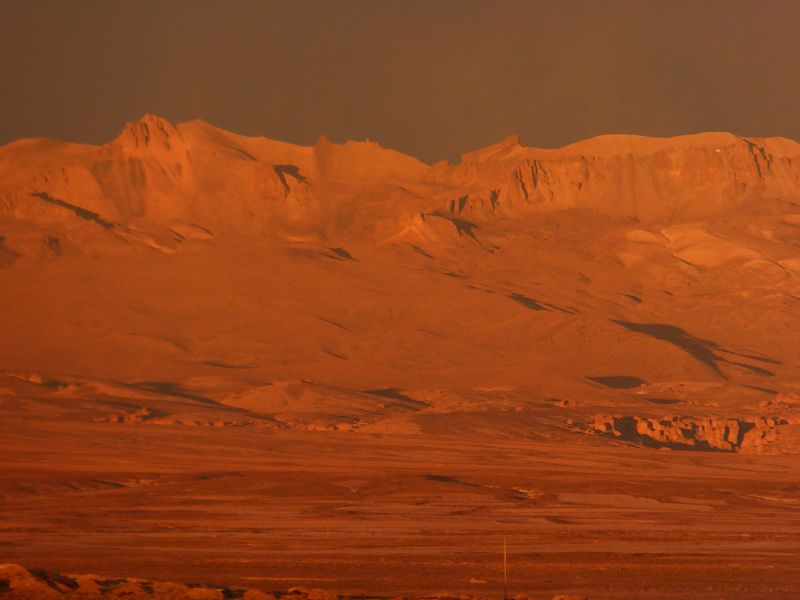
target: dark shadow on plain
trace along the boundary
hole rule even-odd
[[[734,365],[739,366],[748,370],[756,374],[764,376],[774,376],[774,372],[763,368],[735,361],[730,360],[726,360],[727,363]]]
[[[307,184],[307,178],[301,175],[298,166],[290,164],[282,164],[278,165],[274,165],[273,170],[279,178],[284,188],[285,193],[288,194],[290,190],[286,176],[287,175],[291,176],[297,181],[304,184]]]
[[[477,238],[473,232],[473,230],[479,228],[476,224],[466,220],[458,218],[453,218],[452,221],[458,230],[459,234],[464,234],[468,236],[477,241]]]
[[[411,246],[414,250],[415,251],[425,257],[430,259],[434,259],[434,256],[430,254],[421,248],[415,245],[411,245]]]
[[[676,399],[656,398],[645,398],[646,401],[654,404],[663,405],[672,405],[681,403],[681,401]]]
[[[485,486],[470,482],[466,482],[452,477],[439,475],[430,474],[424,476],[425,480],[452,484],[461,485],[471,487],[476,487],[480,488]]]
[[[404,394],[398,388],[381,388],[383,389],[365,390],[362,393],[400,401],[406,403],[410,404],[416,407],[423,408],[430,407],[429,403],[414,399]]]
[[[227,362],[210,360],[211,361],[203,361],[199,364],[204,364],[210,366],[226,369],[251,369],[256,367],[253,365],[246,365],[226,363]]]
[[[766,357],[739,353],[724,349],[716,342],[696,337],[679,327],[666,324],[642,323],[636,323],[618,320],[611,321],[629,330],[647,335],[674,345],[683,350],[718,373],[723,379],[727,379],[720,369],[718,363],[725,363],[741,367],[761,376],[774,376],[773,372],[763,368],[734,361],[721,356],[719,352],[747,358],[770,364],[780,364],[779,361]]]
[[[155,393],[163,395],[193,400],[206,404],[218,405],[219,403],[209,398],[194,394],[184,388],[179,384],[171,382],[153,381],[143,381],[124,385],[129,388],[141,391]]]
[[[742,384],[742,387],[744,387],[758,391],[767,394],[774,395],[778,393],[778,391],[774,389],[757,386],[752,385]]]
[[[328,249],[338,256],[344,259],[355,261],[356,260],[348,251],[341,247],[332,247]]]
[[[548,310],[545,306],[530,298],[518,293],[510,294],[510,295],[507,297],[521,304],[527,308],[531,310],[538,311],[543,311]]]
[[[764,363],[776,365],[781,365],[782,363],[777,360],[762,356],[758,356],[749,354],[735,352],[730,350],[722,350],[725,352],[732,355],[753,360]]]
[[[50,196],[46,193],[42,192],[33,192],[31,195],[44,201],[67,209],[76,214],[79,218],[96,223],[106,229],[112,229],[114,224],[102,218],[99,214],[56,198]]]
[[[648,382],[633,376],[617,375],[612,376],[587,376],[587,379],[613,389],[631,389],[636,388]]]
[[[437,217],[450,221],[456,228],[459,235],[466,235],[476,241],[478,241],[476,236],[474,230],[478,228],[478,225],[466,220],[442,214],[438,211],[436,212],[428,213],[428,216]]]
[[[717,364],[720,361],[726,360],[717,354],[711,349],[720,350],[719,346],[715,342],[695,337],[679,327],[665,324],[641,323],[636,323],[618,320],[611,321],[631,331],[644,334],[669,343],[683,350],[725,378]]]
[[[543,305],[546,309],[550,309],[564,313],[569,314],[577,314],[578,310],[567,307],[562,307],[548,303],[546,303]]]

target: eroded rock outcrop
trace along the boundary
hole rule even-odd
[[[678,449],[752,453],[756,454],[800,452],[800,416],[763,416],[743,418],[675,416],[654,418],[626,415],[596,415],[590,426],[591,431],[650,446]]]
[[[323,138],[314,146],[298,146],[265,138],[235,135],[200,120],[174,125],[159,117],[149,115],[127,125],[116,139],[99,147],[41,139],[21,140],[0,148],[0,217],[13,220],[6,246],[25,255],[34,254],[25,232],[45,230],[66,240],[65,249],[87,246],[89,238],[108,237],[170,253],[186,237],[175,229],[198,231],[202,237],[274,233],[294,239],[355,239],[382,240],[442,238],[442,225],[451,230],[443,238],[470,243],[475,222],[502,217],[576,209],[649,221],[703,218],[747,202],[800,201],[800,144],[783,138],[745,138],[722,132],[664,138],[618,135],[597,137],[557,149],[528,148],[514,135],[494,145],[465,154],[458,164],[427,165],[414,158],[367,141],[336,144]]]
[[[108,598],[126,598],[130,600],[222,600],[228,598],[237,598],[245,600],[275,600],[275,596],[259,590],[235,587],[219,587],[158,581],[135,578],[106,578],[91,574],[71,575],[38,569],[29,570],[17,564],[0,564],[0,597],[4,600],[54,600],[63,599],[82,600]],[[320,590],[312,590],[302,593],[290,593],[283,596],[292,600],[312,600],[316,598],[337,599],[336,595]],[[317,592],[316,597],[311,592]]]
[[[92,600],[124,598],[130,600],[277,600],[335,600],[350,598],[353,596],[341,596],[331,591],[319,588],[292,587],[286,591],[266,592],[257,589],[225,586],[219,587],[148,580],[137,578],[105,578],[95,575],[70,575],[37,569],[29,570],[17,564],[0,564],[0,599],[5,600]],[[421,597],[421,600],[487,600],[486,596],[467,595],[442,592]],[[568,596],[558,595],[552,600],[589,600],[582,596]],[[517,593],[514,600],[533,600],[532,596]]]
[[[800,145],[784,138],[745,138],[726,133],[707,133],[669,138],[651,138],[627,135],[601,136],[556,149],[542,149],[523,146],[517,137],[512,136],[493,146],[466,154],[457,166],[436,165],[429,177],[461,190],[445,208],[464,216],[493,212],[507,215],[570,209],[586,209],[608,214],[631,216],[644,220],[705,216],[752,199],[776,198],[786,194],[796,198],[800,192]]]

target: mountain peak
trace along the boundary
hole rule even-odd
[[[509,134],[500,141],[496,143],[474,151],[462,154],[462,162],[472,162],[502,158],[506,158],[515,154],[524,147],[518,134]]]
[[[523,145],[519,134],[514,133],[507,136],[500,141],[498,145],[506,147],[516,146],[519,145]]]
[[[174,125],[164,118],[153,114],[145,114],[141,119],[127,123],[120,134],[112,143],[127,149],[142,149],[148,147],[163,147],[170,148],[172,140],[176,139],[179,135],[178,131]]]

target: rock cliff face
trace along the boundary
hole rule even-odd
[[[9,600],[25,600],[111,598],[127,598],[133,600],[221,600],[225,598],[240,598],[244,600],[275,600],[275,596],[255,589],[205,586],[155,581],[137,578],[106,578],[91,574],[71,575],[35,569],[29,570],[17,564],[0,564],[0,597]],[[294,600],[336,600],[337,596],[322,590],[311,590],[298,589],[287,595]]]
[[[514,136],[493,147],[464,155],[460,165],[435,167],[431,178],[462,189],[462,197],[447,210],[463,215],[491,212],[507,215],[523,212],[583,209],[650,220],[677,217],[703,217],[753,199],[797,197],[800,192],[800,145],[787,139],[748,139],[725,133],[711,133],[663,139],[628,136],[603,136],[551,151],[525,147]]]
[[[176,125],[150,114],[126,127],[114,141],[98,147],[39,139],[17,141],[0,149],[0,215],[38,228],[85,229],[88,235],[103,235],[91,226],[106,223],[105,229],[129,241],[143,241],[152,247],[169,247],[172,227],[196,226],[215,235],[281,235],[289,238],[386,240],[411,229],[424,229],[419,235],[438,235],[425,220],[430,215],[451,221],[451,236],[464,234],[458,223],[533,213],[577,209],[647,221],[705,217],[745,203],[800,199],[800,144],[782,138],[752,139],[717,133],[662,139],[627,136],[603,136],[554,150],[525,147],[514,135],[495,145],[465,155],[458,165],[439,163],[433,166],[370,142],[332,143],[323,138],[314,147],[302,147],[263,138],[234,135],[200,120]]]
[[[415,159],[368,142],[331,143],[322,138],[316,147],[301,147],[261,138],[248,138],[220,130],[201,120],[175,126],[161,118],[149,115],[137,122],[129,123],[113,142],[97,147],[40,140],[24,140],[0,148],[0,210],[42,225],[80,219],[84,210],[120,227],[156,230],[177,222],[191,223],[218,234],[248,235],[297,230],[307,234],[319,234],[322,228],[342,226],[352,208],[341,205],[343,195],[351,195],[363,188],[374,188],[360,198],[361,207],[369,215],[369,200],[380,199],[382,186],[397,192],[404,180],[418,181],[429,168]]]
[[[404,375],[462,368],[469,377],[530,382],[552,369],[572,381],[641,381],[722,379],[773,393],[797,382],[797,348],[785,334],[796,321],[800,284],[800,146],[784,139],[750,140],[721,133],[662,139],[607,135],[552,151],[526,147],[515,136],[464,156],[461,163],[429,165],[371,142],[334,143],[324,139],[308,147],[230,133],[199,120],[176,125],[148,115],[102,146],[25,139],[0,148],[0,267],[7,280],[1,311],[16,329],[0,358],[15,369],[48,372],[64,362],[64,339],[83,346],[87,326],[108,348],[67,374],[81,373],[87,364],[135,365],[145,358],[164,370],[164,378],[189,363],[270,369],[264,381],[305,380],[324,363],[333,384],[348,368],[371,377],[385,368]],[[325,425],[361,426],[362,417],[332,418]],[[177,327],[172,324],[190,303],[197,309]],[[295,413],[286,419],[296,425],[318,422]],[[370,403],[347,397],[365,410]],[[167,371],[165,355],[177,361]]]
[[[660,418],[649,418],[634,416],[622,416],[596,415],[589,428],[595,432],[655,447],[679,449],[703,450],[760,454],[780,453],[800,448],[800,416],[762,416],[749,418],[699,417],[686,417],[676,416]]]

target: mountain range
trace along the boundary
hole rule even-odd
[[[612,598],[680,597],[706,583],[726,599],[798,592],[797,458],[800,448],[800,143],[711,132],[663,139],[611,134],[550,150],[525,146],[516,135],[464,155],[458,163],[429,164],[369,141],[332,142],[322,137],[313,147],[233,134],[200,120],[177,124],[149,114],[101,146],[28,138],[0,147],[0,470],[0,559],[61,570],[233,585],[321,580],[334,592],[422,595],[447,588],[488,598],[500,588],[492,564],[500,534],[510,536],[515,583],[533,594],[577,591]]]

